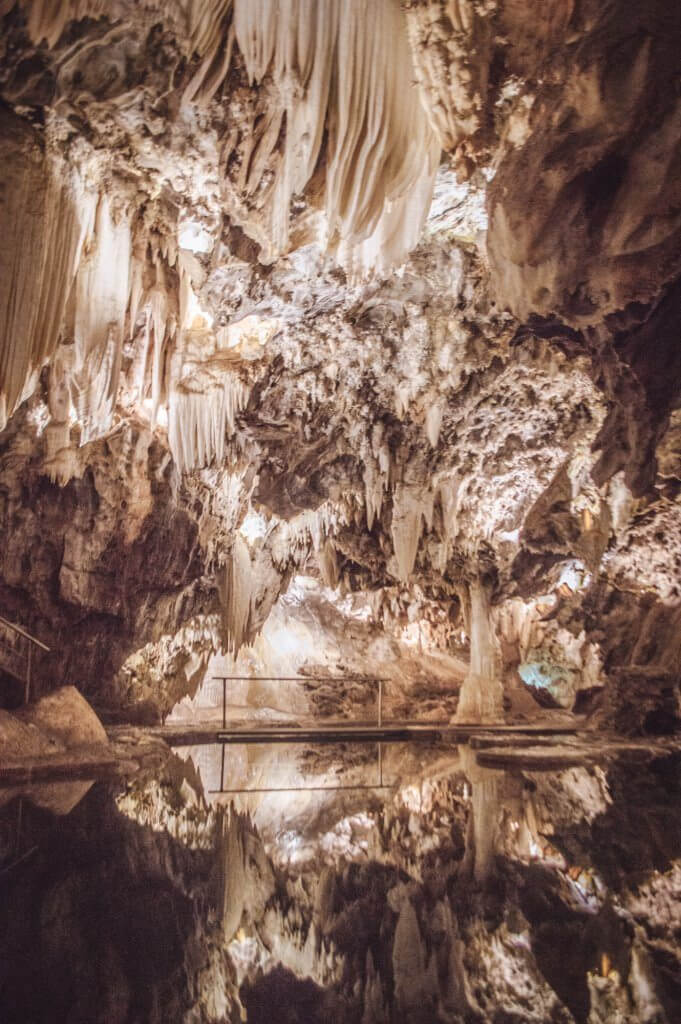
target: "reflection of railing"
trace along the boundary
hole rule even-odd
[[[24,685],[24,702],[28,702],[32,678],[33,660],[36,648],[49,653],[50,648],[24,629],[0,616],[0,668]]]
[[[215,676],[214,681],[222,682],[222,728],[226,730],[226,702],[228,682],[336,683],[346,683],[351,682],[368,684],[377,683],[376,713],[377,717],[377,727],[383,727],[383,678],[358,676],[305,676],[289,677]],[[395,786],[384,786],[383,781],[382,754],[382,744],[378,742],[377,763],[377,784],[367,784],[332,786],[263,787],[233,789],[224,787],[225,753],[225,746],[223,741],[221,755],[220,789],[209,792],[227,794],[252,793],[341,791],[350,790],[391,789]]]
[[[232,795],[257,793],[262,794],[300,792],[329,792],[375,790],[392,790],[396,788],[396,784],[383,784],[383,769],[382,744],[380,741],[377,745],[377,783],[349,784],[326,786],[283,786],[255,787],[225,788],[224,784],[225,762],[225,743],[221,747],[220,788],[207,791],[212,794]]]
[[[271,682],[294,683],[346,683],[351,682],[369,684],[373,683],[377,684],[376,712],[378,728],[383,726],[383,679],[378,677],[352,676],[308,676],[286,677],[245,676],[213,676],[213,681],[222,682],[222,728],[226,729],[226,706],[227,682]]]

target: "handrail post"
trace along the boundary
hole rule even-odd
[[[378,728],[382,727],[382,678],[378,678]]]
[[[222,726],[224,730],[226,727],[226,677],[222,677]]]
[[[29,701],[31,681],[32,657],[32,645],[29,641],[27,655],[27,662],[25,686],[24,699],[24,703],[28,703]]]

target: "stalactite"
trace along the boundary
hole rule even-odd
[[[466,488],[465,483],[455,476],[450,476],[440,480],[438,490],[442,514],[443,531],[440,548],[438,564],[440,571],[444,571],[451,553],[452,542],[456,539],[458,532],[458,514]]]
[[[336,546],[332,541],[328,540],[322,544],[317,552],[317,559],[321,578],[325,586],[335,589],[338,585],[340,576],[339,571]]]
[[[286,524],[279,544],[278,558],[283,563],[291,557],[299,561],[306,555],[311,545],[315,553],[318,553],[329,536],[333,534],[340,524],[348,525],[348,516],[342,508],[326,501],[315,510],[310,509],[300,513]]]
[[[169,443],[179,473],[214,464],[219,464],[224,460],[226,439],[234,435],[236,427],[236,416],[248,403],[249,389],[236,374],[226,374],[221,387],[197,390],[187,390],[180,385],[170,387],[168,419]]]
[[[280,0],[278,18],[273,18],[268,0],[235,0],[234,19],[236,38],[252,82],[260,82],[269,71],[281,90],[286,112],[287,140],[274,192],[272,229],[275,248],[284,252],[288,245],[288,214],[291,196],[303,192],[317,164],[325,134],[327,138],[326,213],[330,246],[353,272],[365,272],[401,261],[418,239],[430,202],[439,152],[439,142],[427,123],[417,90],[405,85],[404,70],[412,65],[404,17],[396,0],[377,0],[369,6],[360,0],[331,0],[323,5],[310,0]],[[271,137],[271,149],[277,144],[278,130]]]
[[[371,530],[375,521],[379,520],[383,504],[383,498],[387,483],[386,477],[377,468],[371,456],[367,456],[364,467],[365,502],[367,529]]]
[[[75,353],[73,376],[74,400],[81,421],[83,442],[93,440],[109,427],[117,393],[126,313],[130,294],[130,272],[132,245],[130,222],[125,210],[115,213],[108,195],[102,195],[99,200],[93,231],[86,243],[77,276],[74,331]]]
[[[67,23],[72,20],[79,20],[86,17],[97,18],[105,14],[108,6],[106,0],[22,0],[22,6],[28,9],[27,23],[30,36],[36,44],[45,39],[49,47],[55,47]]]
[[[71,425],[70,418],[71,406],[69,385],[74,348],[61,346],[57,351],[49,370],[48,395],[48,404],[50,419],[45,429],[46,450],[45,463],[47,473],[51,480],[64,487],[75,473],[77,464],[77,451],[71,443],[70,434]]]
[[[165,397],[164,380],[164,368],[165,364],[164,351],[167,335],[172,329],[172,319],[169,306],[169,289],[166,270],[163,262],[157,254],[154,260],[155,282],[150,291],[148,299],[149,305],[149,314],[153,331],[152,374],[152,386],[151,393],[152,403],[151,418],[152,424],[156,422],[159,408]]]
[[[4,131],[0,152],[3,162],[3,196],[0,205],[0,428],[33,388],[39,371],[52,356],[58,343],[67,300],[71,291],[84,240],[91,226],[97,196],[87,189],[77,171],[43,155],[31,130],[19,119],[12,119]]]
[[[488,17],[494,5],[479,4],[469,0],[420,0],[406,4],[407,30],[413,56],[415,79],[420,89],[427,115],[444,148],[451,154],[466,137],[473,135],[481,126],[481,109],[487,89],[488,63],[485,59],[471,60],[471,55],[482,52],[492,43]],[[461,171],[466,169],[466,162],[460,162]]]
[[[411,62],[403,14],[396,0],[382,0],[368,7],[359,0],[331,0],[322,6],[309,0],[281,0],[277,18],[272,18],[268,0],[211,0],[209,4],[187,3],[188,44],[201,60],[184,100],[210,99],[226,73],[236,38],[253,83],[271,73],[281,92],[287,124],[284,154],[274,190],[272,230],[276,249],[287,248],[290,196],[303,192],[326,146],[325,202],[329,245],[352,270],[384,269],[416,244],[429,203],[439,146],[423,115],[417,90],[404,86],[404,70]],[[133,238],[129,214],[112,195],[85,189],[74,169],[54,168],[33,142],[21,141],[21,173],[9,174],[8,200],[3,209],[3,235],[16,240],[21,223],[22,245],[7,245],[0,288],[0,421],[4,422],[35,383],[38,372],[56,349],[67,302],[76,276],[73,329],[75,357],[71,371],[72,399],[81,423],[81,442],[91,441],[110,428],[116,398],[127,307],[131,336],[141,308],[147,313],[138,389],[142,398],[151,351],[151,417],[153,423],[166,396],[165,381],[178,302],[182,331],[192,282],[180,267],[180,295],[167,276],[177,257],[176,240],[168,234],[150,247],[155,282],[145,291],[146,237]],[[220,457],[222,443],[197,407],[195,396],[170,395],[174,451],[183,467]],[[35,42],[56,46],[69,20],[106,15],[102,0],[25,0],[29,33]],[[253,188],[259,188],[268,158],[280,137],[281,113],[273,114],[269,145],[259,144],[257,161],[244,161]],[[367,517],[370,523],[380,514],[386,480],[383,451],[379,452],[381,479],[367,485]],[[211,397],[213,411],[230,419],[230,388]],[[186,431],[178,420],[189,420]]]
[[[198,69],[185,90],[183,98],[185,102],[195,102],[206,104],[213,98],[227,73],[231,62],[234,42],[234,28],[231,18],[232,0],[213,0],[207,3],[202,0],[192,0],[189,9],[189,37],[192,50],[199,54],[201,59]]]
[[[415,563],[424,520],[430,529],[432,527],[433,505],[434,495],[426,489],[418,486],[399,483],[394,490],[391,529],[399,579],[404,583],[408,582]]]
[[[244,643],[248,643],[253,577],[250,553],[247,544],[241,536],[237,533],[224,565],[217,578],[218,589],[221,605],[224,644],[227,652],[235,656]]]
[[[437,448],[442,423],[443,413],[443,406],[441,401],[435,400],[430,404],[426,413],[426,433],[430,444],[433,449]]]
[[[532,645],[532,639],[535,625],[538,619],[539,614],[534,603],[527,603],[518,598],[507,602],[495,611],[497,635],[508,644],[516,644],[520,661],[524,661]]]

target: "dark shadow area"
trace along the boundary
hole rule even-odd
[[[165,834],[136,824],[117,811],[110,788],[97,784],[66,818],[56,818],[24,802],[18,860],[7,846],[17,822],[17,801],[6,806],[0,814],[0,830],[9,858],[0,877],[0,1019],[5,1024],[54,1024],[65,1020],[76,1024],[114,1024],[181,1021],[192,1000],[196,972],[204,957],[200,942],[210,909],[211,866],[209,854],[191,851]]]

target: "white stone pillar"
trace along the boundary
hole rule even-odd
[[[498,648],[492,618],[488,591],[478,578],[470,584],[470,662],[469,671],[461,688],[455,721],[470,723],[483,723],[503,720],[503,687],[500,670]]]

